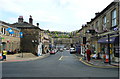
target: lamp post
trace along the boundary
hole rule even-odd
[[[109,64],[111,64],[111,60],[110,53],[110,35],[108,33],[108,48],[109,60]]]

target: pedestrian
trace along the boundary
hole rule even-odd
[[[0,60],[2,60],[2,52],[0,50]]]
[[[6,58],[7,52],[4,48],[2,52],[2,58],[4,59],[1,59],[6,61]]]
[[[47,51],[47,47],[45,47],[44,52],[46,55]]]
[[[89,62],[91,58],[90,55],[91,55],[91,51],[89,45],[87,51],[86,49],[87,58],[87,62]]]
[[[47,49],[47,53],[51,52],[50,51],[48,47]]]

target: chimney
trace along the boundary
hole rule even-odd
[[[94,14],[97,15],[95,16],[99,15],[99,12],[98,12]]]
[[[24,19],[23,20],[23,16],[19,16],[18,21],[18,23],[22,23]]]
[[[39,27],[39,23],[37,23],[37,27]]]
[[[32,24],[33,24],[33,20],[31,15],[30,14],[29,23]]]

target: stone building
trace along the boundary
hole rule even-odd
[[[120,48],[119,47],[119,35],[120,29],[119,31],[120,25],[120,16],[119,18],[120,7],[119,9],[120,5],[119,2],[114,2],[116,1],[112,2],[104,9],[100,12],[94,14],[97,15],[92,19],[91,20],[89,23],[88,21],[86,25],[87,29],[86,27],[87,31],[86,30],[85,35],[86,39],[91,46],[93,49],[94,47],[94,53],[101,53],[103,55],[106,53],[107,54],[111,53],[110,54],[111,61],[115,61],[118,62],[118,57]],[[106,52],[104,48],[107,48],[108,50],[108,52]],[[81,30],[84,31],[84,29]],[[108,42],[109,39],[109,44]],[[103,57],[102,55],[101,57]]]
[[[13,52],[18,49],[20,49],[20,30],[17,28],[12,27],[11,25],[5,22],[1,21],[0,22],[0,41],[1,39],[0,43],[1,41],[0,45],[1,43],[0,50],[1,52],[4,48],[5,49],[8,51],[8,50],[12,52]],[[12,32],[12,33],[11,34],[11,32]]]
[[[41,28],[40,30],[39,25],[37,22],[37,26],[33,25],[33,20],[31,15],[29,19],[29,24],[28,22],[24,22],[23,19],[24,21],[23,16],[21,16],[18,18],[18,22],[13,24],[12,25],[12,26],[17,28],[21,30],[22,33],[23,31],[23,38],[21,38],[20,45],[21,43],[20,48],[20,50],[23,52],[32,53],[37,55],[39,49],[38,48],[39,45],[42,45],[40,44],[41,42]]]
[[[83,27],[79,30],[78,29],[78,34],[77,32],[79,39],[79,44],[81,47],[81,55],[84,55],[87,47],[86,46],[90,44],[90,38],[91,40],[90,36],[91,38],[91,34],[87,33],[87,32],[89,29],[88,25],[86,24],[81,26]]]
[[[43,51],[42,49],[43,53],[48,53],[47,50],[49,49],[50,45],[50,36],[44,31],[46,30],[42,30],[41,33],[41,39],[42,47]]]
[[[71,44],[73,44],[73,39],[71,38],[52,38],[52,43],[53,47],[63,48],[66,47],[66,48],[70,48]]]

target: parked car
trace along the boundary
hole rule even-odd
[[[54,49],[55,53],[59,52],[58,51],[58,49]]]
[[[71,48],[66,48],[66,51],[69,51],[70,49]]]
[[[63,48],[60,48],[60,52],[63,52]]]
[[[66,48],[63,49],[66,50]]]
[[[17,52],[9,50],[8,49],[7,54],[15,54]]]
[[[70,50],[70,54],[76,53],[76,49],[73,47],[71,47]]]
[[[56,53],[55,50],[50,50],[50,54],[55,54]]]

